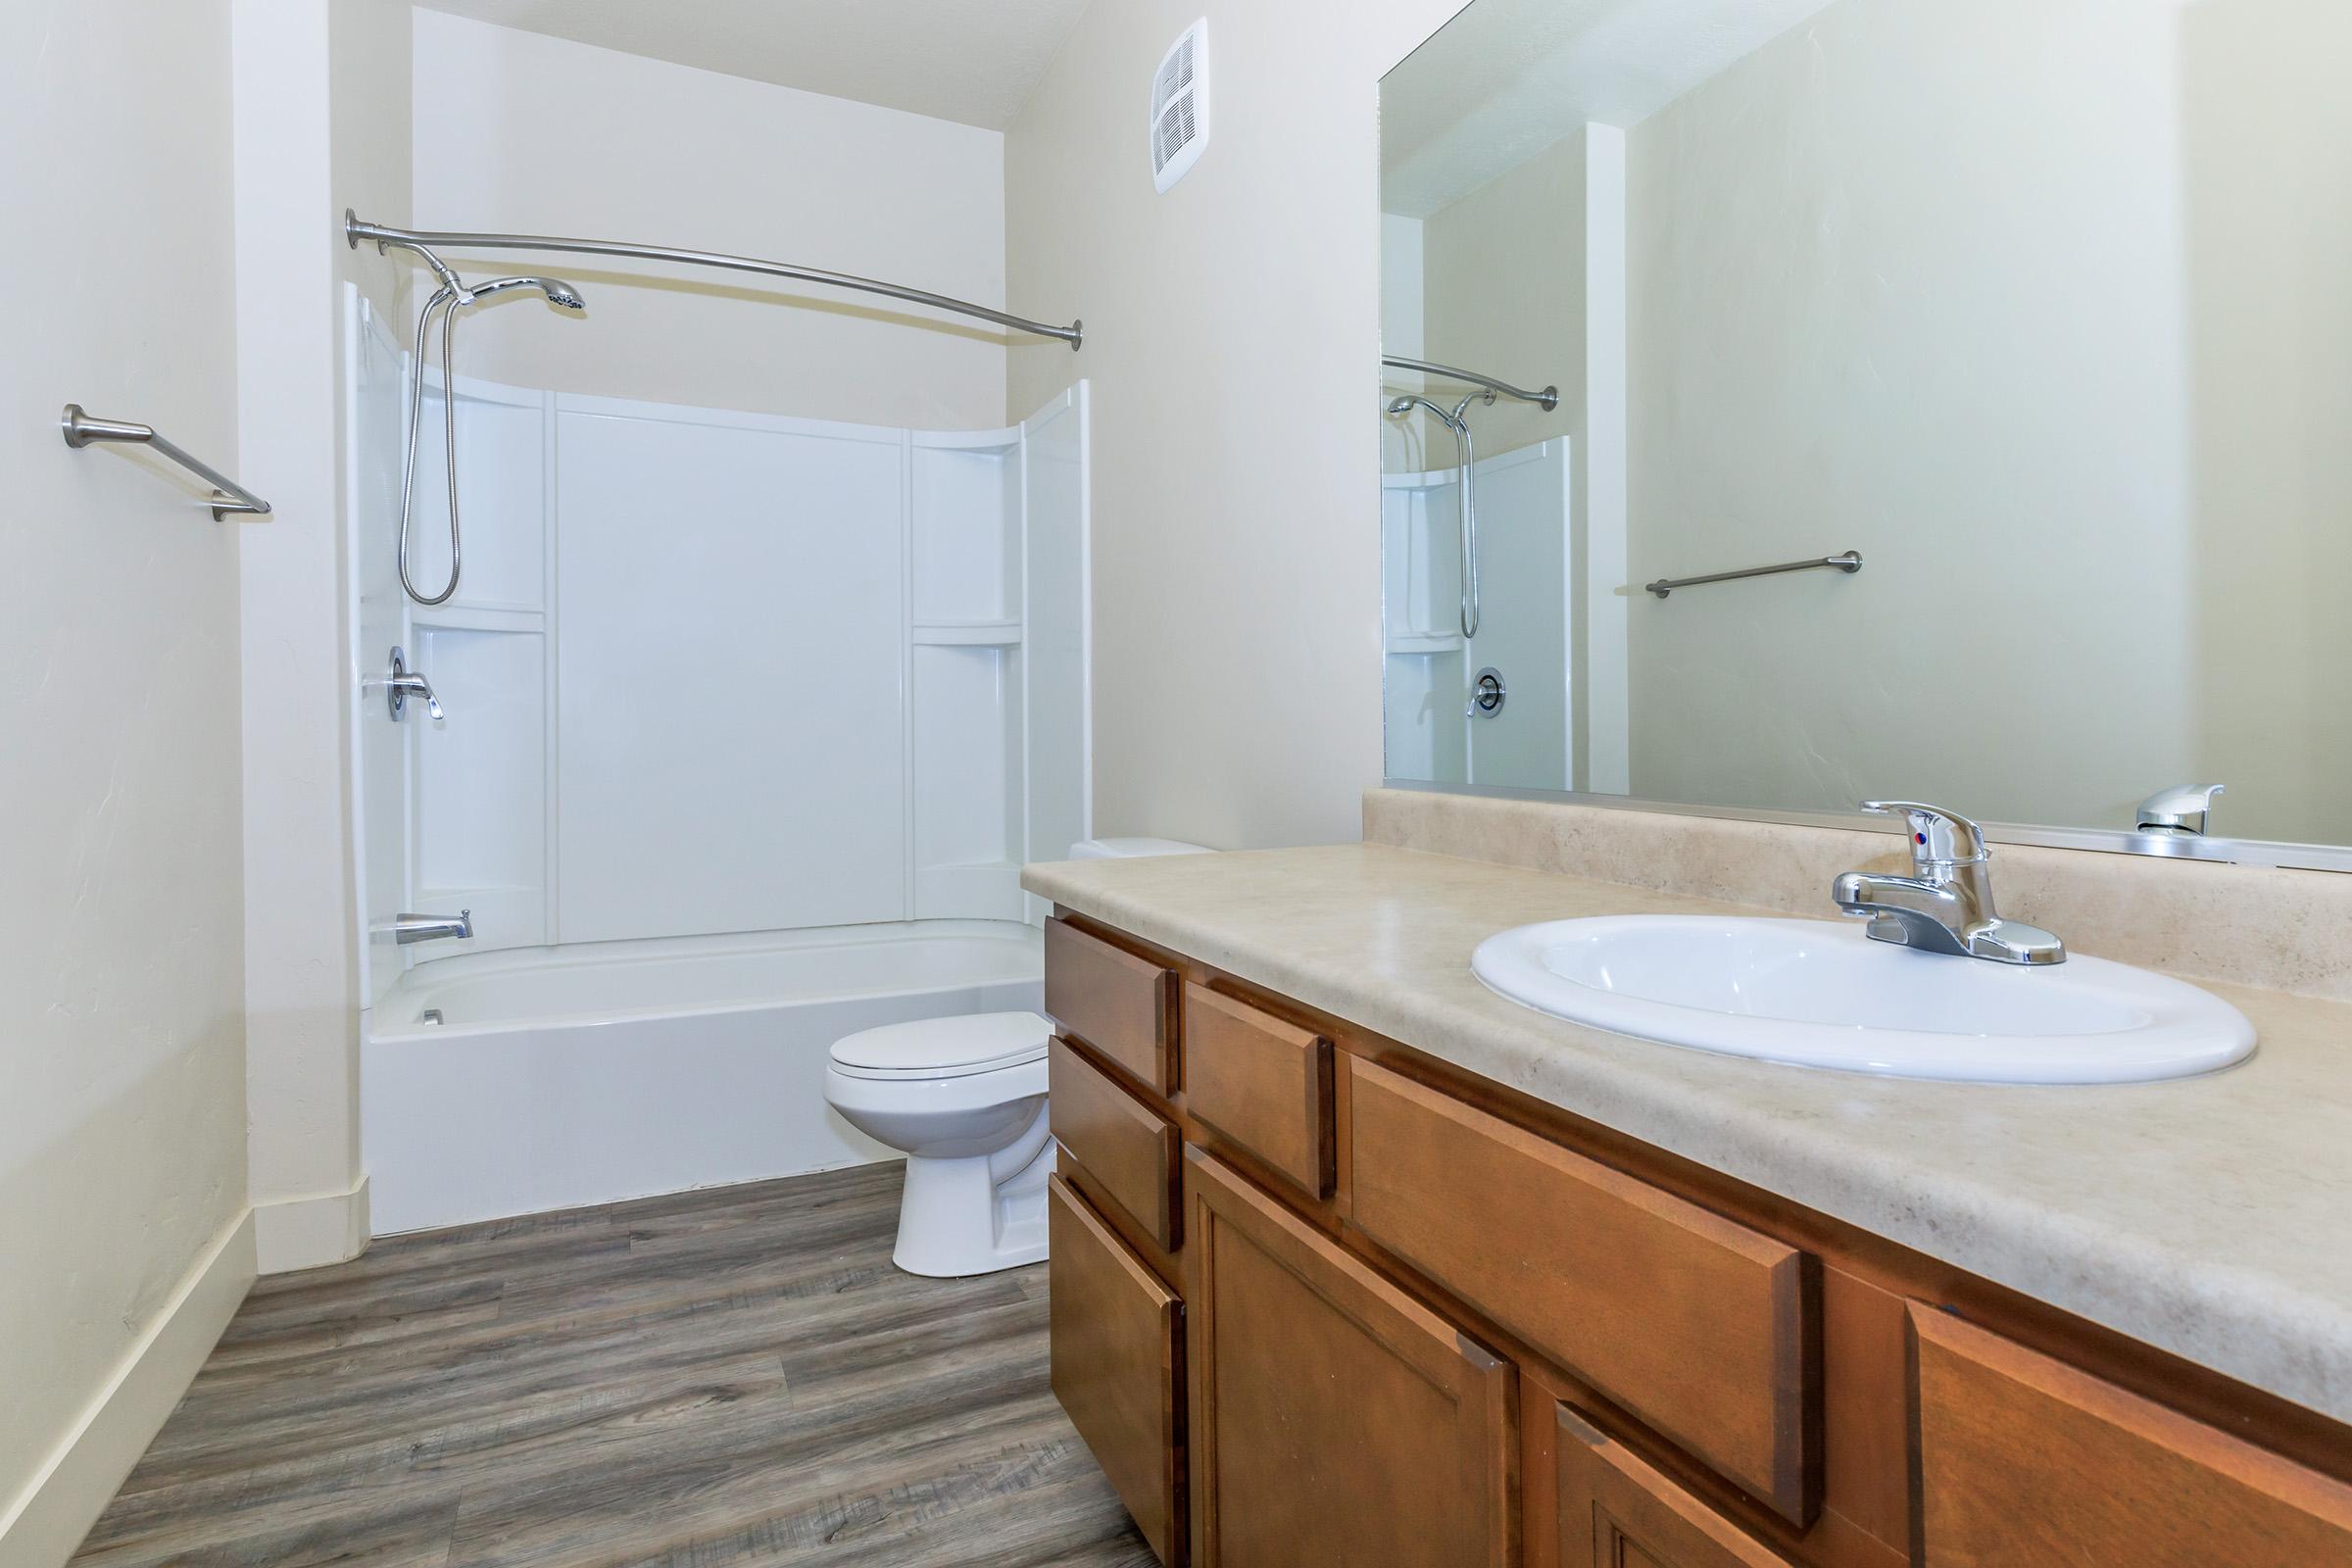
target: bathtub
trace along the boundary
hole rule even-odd
[[[822,1086],[831,1042],[854,1031],[917,1018],[1042,1006],[1040,932],[1013,922],[939,920],[744,937],[700,938],[463,955],[411,968],[362,1019],[362,1149],[371,1182],[371,1228],[379,1235],[714,1185],[777,1177],[899,1157],[847,1125],[825,1102]]]

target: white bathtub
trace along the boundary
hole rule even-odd
[[[1042,959],[1038,930],[1005,921],[931,921],[769,935],[667,940],[454,956],[411,969],[365,1017],[361,1119],[376,1235],[713,1185],[776,1177],[898,1157],[842,1122],[822,1097],[828,1047],[844,1034],[905,1019],[1042,1006]]]

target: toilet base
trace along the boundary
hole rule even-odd
[[[945,1278],[972,1276],[1037,1263],[1047,1258],[1047,1179],[1053,1167],[1055,1146],[1048,1136],[1021,1169],[999,1181],[991,1168],[1003,1169],[1002,1156],[907,1157],[894,1262],[902,1271],[920,1276]]]

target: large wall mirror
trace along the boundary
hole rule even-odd
[[[1400,782],[1550,791],[1792,817],[1844,811],[1871,795],[1930,799],[2027,838],[2343,867],[2352,822],[2352,4],[2335,0],[1475,0],[1383,83],[1383,525],[1388,774]]]

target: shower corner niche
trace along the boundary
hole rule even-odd
[[[1082,633],[1081,560],[1061,561],[1084,548],[1080,492],[1053,481],[1054,446],[1070,435],[1055,415],[1078,416],[1075,398],[1066,396],[1022,425],[996,431],[911,434],[909,444],[908,730],[912,804],[909,828],[911,914],[916,918],[1027,918],[1032,911],[1017,883],[1020,863],[1054,855],[1084,830],[1059,803],[1073,798],[1049,775],[1083,767],[1083,759],[1063,738],[1078,733],[1044,710],[1083,705]]]

